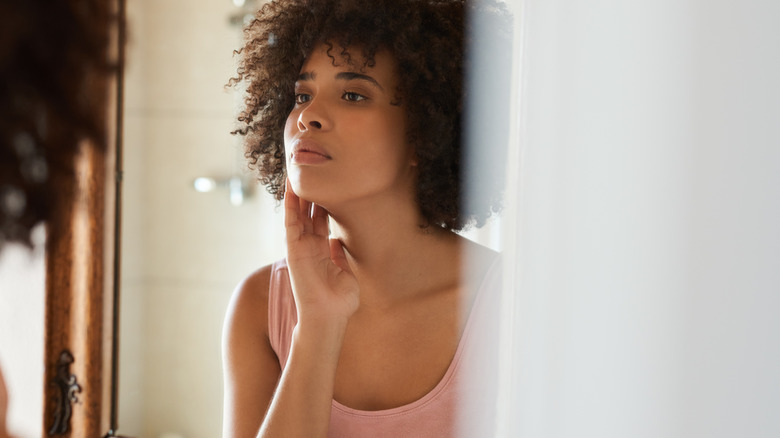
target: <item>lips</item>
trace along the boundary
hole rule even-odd
[[[307,165],[323,163],[332,159],[332,158],[323,147],[314,141],[309,139],[299,139],[293,143],[293,146],[291,154],[292,162],[294,164],[300,164]]]

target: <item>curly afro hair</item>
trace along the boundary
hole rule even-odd
[[[283,136],[286,119],[294,105],[294,85],[305,59],[317,45],[327,43],[348,62],[352,62],[348,49],[361,49],[364,66],[372,66],[377,50],[387,50],[398,62],[399,87],[397,97],[407,110],[407,138],[415,153],[418,165],[417,200],[427,226],[432,225],[457,231],[472,223],[482,225],[492,213],[499,210],[500,197],[474,203],[462,204],[462,127],[463,101],[465,4],[464,0],[376,0],[367,4],[361,0],[276,0],[264,5],[245,29],[245,46],[241,49],[237,77],[231,79],[231,86],[242,82],[246,87],[245,107],[238,117],[241,126],[234,132],[246,136],[246,154],[251,166],[258,170],[260,181],[277,200],[283,199],[286,174]]]

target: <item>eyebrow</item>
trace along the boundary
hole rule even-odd
[[[355,80],[360,80],[365,81],[375,86],[384,91],[383,87],[379,84],[377,80],[372,77],[371,76],[355,72],[350,72],[346,71],[337,73],[335,77],[338,80],[344,80],[348,81]],[[308,81],[312,80],[316,78],[316,74],[313,72],[304,72],[299,75],[298,81]]]

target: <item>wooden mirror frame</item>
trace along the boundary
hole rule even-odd
[[[112,0],[113,18],[104,24],[112,35],[112,43],[108,55],[110,62],[116,67],[114,75],[91,78],[85,97],[93,101],[95,112],[92,116],[106,128],[105,144],[101,145],[93,141],[83,141],[75,161],[75,176],[60,176],[54,181],[57,193],[53,200],[51,219],[47,225],[45,281],[44,356],[43,437],[114,437],[116,426],[117,352],[119,247],[121,184],[122,84],[124,64],[125,0]]]

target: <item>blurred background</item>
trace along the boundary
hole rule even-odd
[[[220,337],[222,322],[232,290],[249,272],[284,256],[283,231],[274,200],[262,190],[255,189],[254,178],[248,172],[239,138],[231,136],[239,95],[223,88],[235,71],[232,52],[240,47],[244,16],[258,7],[258,3],[234,1],[193,2],[185,0],[128,0],[128,34],[125,109],[124,190],[122,213],[121,324],[119,423],[122,434],[140,437],[213,437],[221,435],[222,388]]]

